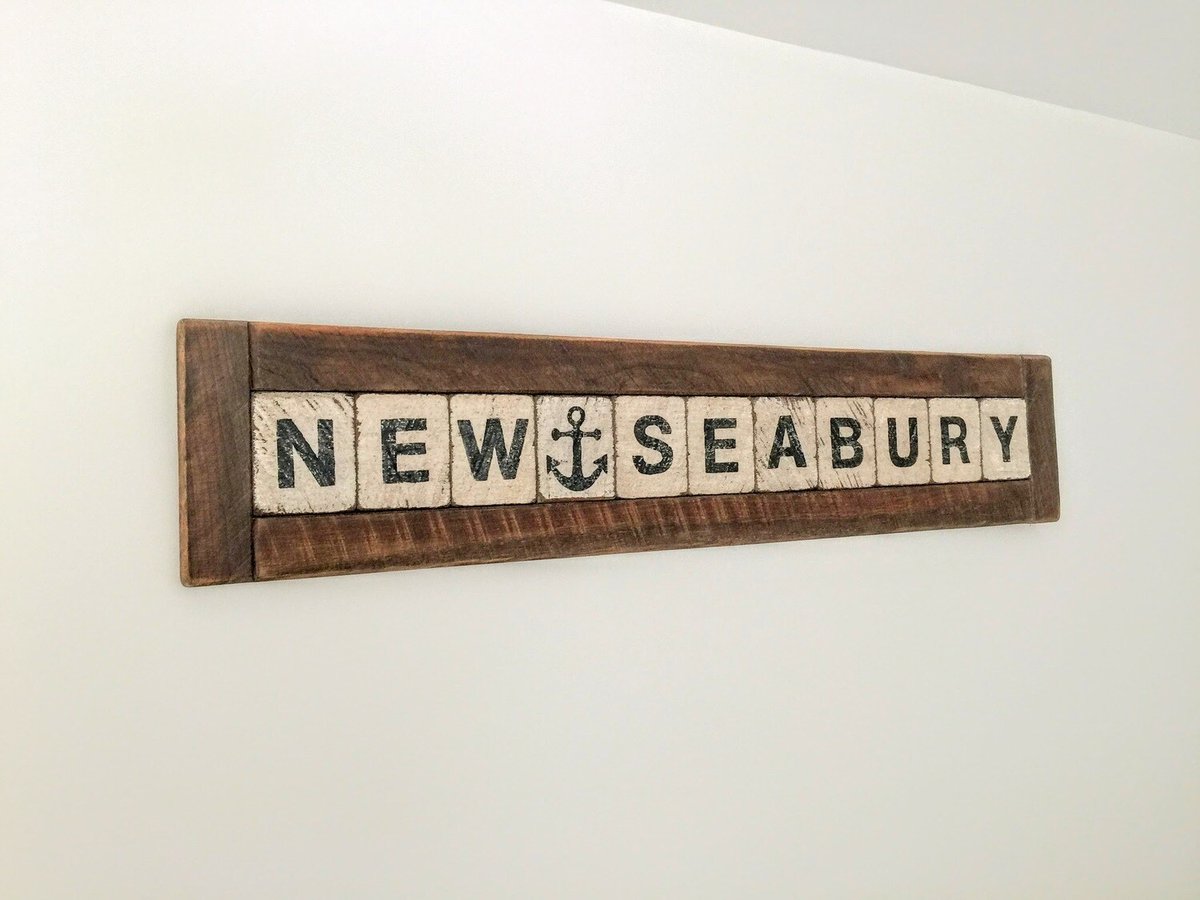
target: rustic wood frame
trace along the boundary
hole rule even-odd
[[[180,477],[181,575],[184,584],[197,585],[673,548],[697,547],[942,528],[1056,521],[1060,512],[1050,359],[1039,356],[837,350],[374,329],[183,319],[177,332]],[[262,390],[287,391],[653,395],[940,397],[1023,397],[1027,402],[1032,477],[1025,480],[889,487],[254,517],[251,496],[250,396]]]

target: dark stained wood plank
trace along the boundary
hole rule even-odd
[[[778,347],[441,332],[250,323],[253,389],[259,390],[377,392],[616,394],[786,396],[905,396],[1022,397],[1025,373],[1022,357],[910,352],[804,349]]]
[[[1059,510],[1050,362],[1043,357],[854,351],[433,332],[184,320],[178,330],[181,536],[181,575],[187,585],[607,553],[1052,520]],[[332,391],[723,395],[981,397],[1025,397],[1028,404],[1032,478],[1020,481],[523,505],[251,518],[250,390]]]
[[[259,518],[254,523],[256,578],[267,579],[628,552],[1026,522],[1032,520],[1033,496],[1030,480],[896,487],[560,503]]]
[[[1050,358],[1043,356],[1029,356],[1025,358],[1026,376],[1026,394],[1031,473],[1033,496],[1032,522],[1056,522],[1060,516],[1060,503],[1051,363]]]
[[[248,323],[184,319],[177,326],[177,377],[180,513],[180,570],[183,584],[193,586],[245,581],[253,579],[252,539],[250,402]]]

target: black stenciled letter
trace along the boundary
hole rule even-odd
[[[897,423],[895,417],[888,417],[888,430],[889,452],[892,464],[898,468],[905,468],[913,466],[917,460],[918,452],[918,419],[911,416],[908,421],[908,456],[901,457],[898,452]]]
[[[385,484],[408,483],[424,483],[429,481],[429,471],[425,469],[397,471],[397,455],[423,455],[427,452],[425,442],[396,443],[397,433],[403,431],[427,431],[427,420],[423,418],[395,418],[381,420],[380,431],[382,458],[382,479]]]
[[[1010,462],[1011,443],[1015,430],[1018,417],[1014,415],[1009,418],[1008,423],[1006,428],[1002,428],[998,417],[994,416],[990,417],[993,427],[999,440],[1002,452],[1002,458],[1004,462]]]
[[[705,447],[705,469],[707,473],[715,474],[720,473],[732,473],[738,471],[738,463],[734,461],[716,462],[716,450],[721,449],[734,449],[736,445],[736,440],[732,438],[716,438],[715,434],[716,430],[733,428],[737,426],[737,418],[705,418],[703,427]]]
[[[323,487],[332,486],[335,482],[335,461],[333,441],[333,419],[317,419],[318,448],[316,453],[291,418],[277,419],[277,458],[278,484],[280,488],[295,488],[295,479],[293,450],[298,454],[318,485]]]
[[[477,442],[472,424],[469,420],[458,420],[458,426],[473,477],[478,481],[486,481],[489,476],[492,457],[495,456],[502,476],[506,481],[516,478],[529,419],[519,417],[515,423],[512,444],[506,448],[499,418],[487,418],[482,449]]]
[[[671,434],[672,430],[670,425],[663,417],[656,415],[647,415],[639,418],[634,425],[634,437],[641,446],[656,451],[660,454],[660,461],[651,464],[640,454],[633,456],[633,463],[638,472],[644,475],[655,475],[667,471],[673,463],[673,450],[665,441],[647,434],[647,428],[656,427],[664,434]]]
[[[767,469],[778,469],[782,456],[788,456],[792,458],[796,467],[806,467],[807,463],[796,431],[793,417],[789,415],[784,415],[779,417],[771,449],[768,456]]]
[[[963,418],[956,416],[941,416],[940,423],[942,454],[942,461],[944,465],[951,465],[950,447],[958,447],[962,463],[970,463],[969,456],[966,444],[966,424]],[[949,435],[952,424],[957,430],[957,434],[953,436]]]
[[[862,464],[864,457],[864,451],[860,441],[862,428],[857,419],[846,417],[831,417],[830,422],[830,433],[832,464],[835,469],[854,468]],[[842,458],[841,450],[847,447],[852,447],[853,451],[849,458]],[[843,435],[843,428],[848,432]]]

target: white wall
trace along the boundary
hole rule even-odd
[[[0,675],[0,897],[21,897],[1180,897],[1200,892],[1200,605],[1196,477],[1200,237],[1200,142],[976,89],[599,3],[475,0],[390,4],[106,4],[74,9],[28,0],[0,12],[0,277],[4,484]],[[1061,523],[185,590],[177,581],[174,324],[182,316],[853,347],[1048,353],[1055,363],[1064,514]]]
[[[1200,138],[1200,106],[1196,92],[1200,79],[1200,4],[1193,0],[1040,0],[1036,3],[1001,0],[907,0],[891,3],[867,0],[615,0],[631,5],[764,37],[986,87]]]

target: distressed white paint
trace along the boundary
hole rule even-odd
[[[635,396],[616,397],[614,409],[616,468],[616,496],[626,498],[677,496],[686,493],[688,464],[686,429],[686,405],[683,397]]]
[[[983,478],[990,480],[1023,479],[1029,477],[1031,471],[1029,454],[1026,403],[1022,398],[988,398],[980,401],[980,432]],[[1010,435],[1006,449],[1002,435]]]
[[[534,397],[525,395],[456,394],[450,397],[451,495],[454,505],[485,505],[530,503],[536,499],[536,466]]]
[[[872,400],[868,398],[838,398],[818,398],[816,405],[819,482],[822,488],[850,488],[875,485],[875,447]]]
[[[748,492],[754,489],[753,432],[753,417],[751,399],[744,397],[691,397],[686,400],[687,414],[688,471],[689,492],[693,494],[722,494]]]
[[[929,401],[929,423],[931,450],[932,480],[937,483],[971,482],[981,479],[979,404],[977,400],[958,398],[936,398]]]
[[[873,403],[877,480],[878,485],[911,485],[928,483],[931,478],[928,408],[926,399],[906,398],[878,398]],[[912,440],[912,430],[915,426],[917,440]]]
[[[364,509],[443,507],[450,502],[450,456],[449,405],[447,396],[431,394],[364,394],[355,398],[357,459],[358,506]]]
[[[346,510],[354,507],[356,490],[353,403],[349,395],[329,393],[282,392],[262,392],[252,395],[253,493],[254,508],[257,513],[276,514],[320,513]],[[321,471],[319,466],[304,459],[307,452],[319,463],[323,429],[331,439],[332,470],[328,475],[329,484],[320,484],[313,470]],[[281,479],[279,440],[280,429],[289,434],[289,422],[295,426],[295,437],[284,451],[285,473]],[[291,462],[291,479],[286,476],[286,462]]]
[[[538,497],[542,500],[576,500],[612,498],[615,494],[613,419],[613,403],[611,398],[547,395],[536,397]],[[574,434],[577,430],[580,435],[580,467],[577,473],[574,467]],[[569,482],[579,477],[581,483],[591,480],[590,485],[576,489],[561,482],[554,472],[558,473]]]
[[[809,398],[760,397],[753,400],[756,486],[758,491],[786,491],[810,489],[818,485],[818,466],[816,436],[816,413],[814,400]],[[771,452],[778,441],[780,453]]]

